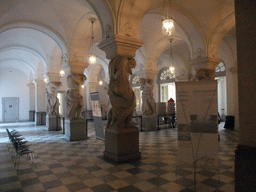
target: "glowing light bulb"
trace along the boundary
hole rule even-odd
[[[83,90],[85,86],[83,85],[81,85],[81,87]]]
[[[65,71],[63,70],[60,71],[60,75],[62,78],[65,74]]]
[[[89,57],[89,63],[92,65],[96,63],[96,56],[92,55],[90,56]]]
[[[103,85],[103,81],[99,81],[99,85]]]
[[[171,66],[169,69],[171,72],[172,73],[174,73],[175,68]]]
[[[162,33],[165,35],[169,36],[173,34],[175,30],[174,24],[174,20],[169,18],[165,19],[162,21]]]

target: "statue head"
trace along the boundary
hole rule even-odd
[[[67,83],[69,88],[72,89],[79,89],[80,87],[80,85],[84,84],[85,80],[86,80],[86,76],[82,74],[78,74],[74,75],[69,75],[67,78]]]

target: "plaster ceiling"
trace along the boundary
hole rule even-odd
[[[17,1],[0,1],[0,26],[2,27],[21,22],[25,22],[46,28],[58,36],[63,42],[67,49],[74,47],[81,48],[86,52],[88,51],[91,34],[91,24],[89,20],[90,17],[96,17],[96,13],[91,6],[91,0],[21,0]],[[194,0],[172,0],[175,16],[178,21],[177,26],[177,32],[174,38],[173,47],[183,60],[188,61],[189,57],[193,57],[192,52],[199,47],[205,47],[212,33],[219,24],[232,13],[234,13],[234,0],[200,0],[195,2]],[[0,61],[8,58],[2,54],[7,54],[9,59],[12,58],[12,62],[19,59],[31,66],[36,65],[40,62],[46,65],[50,60],[53,50],[60,45],[56,39],[50,37],[41,31],[28,28],[15,28],[14,27],[4,32],[0,33]],[[137,60],[146,66],[147,60],[151,60],[156,63],[158,57],[160,57],[169,46],[168,38],[164,37],[161,32],[162,1],[148,0],[126,0],[141,9],[135,9],[142,12],[141,19],[140,38],[144,40],[144,45],[140,49]],[[102,35],[101,23],[98,19],[94,25],[95,42],[101,41]],[[121,1],[115,1],[109,0],[109,4],[117,17],[119,8]],[[12,49],[17,52],[2,52],[7,49]],[[225,37],[228,42],[234,38]],[[105,57],[100,58],[105,62]],[[228,35],[232,36],[233,31]],[[13,66],[19,66],[14,63]]]

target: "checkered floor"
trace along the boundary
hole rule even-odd
[[[238,132],[234,131],[226,130],[220,128],[220,149],[219,153],[220,163],[218,170],[204,169],[198,169],[196,174],[197,182],[195,187],[193,169],[189,168],[176,167],[177,145],[177,134],[176,130],[172,128],[149,132],[140,132],[140,150],[142,158],[137,161],[128,163],[118,164],[103,160],[104,141],[99,140],[95,140],[95,136],[93,122],[89,122],[89,139],[82,141],[69,142],[65,141],[62,131],[52,132],[48,132],[45,126],[35,126],[31,123],[0,125],[0,192],[15,191],[15,192],[24,191],[31,192],[36,191],[59,192],[77,191],[82,192],[106,192],[110,191],[117,192],[138,192],[145,191],[154,192],[175,191],[189,192],[198,191],[207,192],[217,191],[234,192],[234,153],[238,140]],[[14,129],[14,128],[22,134],[30,144],[30,148],[34,151],[36,160],[36,168],[22,156],[18,172],[14,167],[12,159],[7,147],[8,141],[7,133],[5,128]]]

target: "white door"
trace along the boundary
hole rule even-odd
[[[18,122],[19,116],[18,118],[19,113],[18,112],[19,108],[18,104],[19,102],[18,98],[8,97],[7,98],[3,98],[2,102],[3,110],[3,121],[4,123],[13,122]]]

